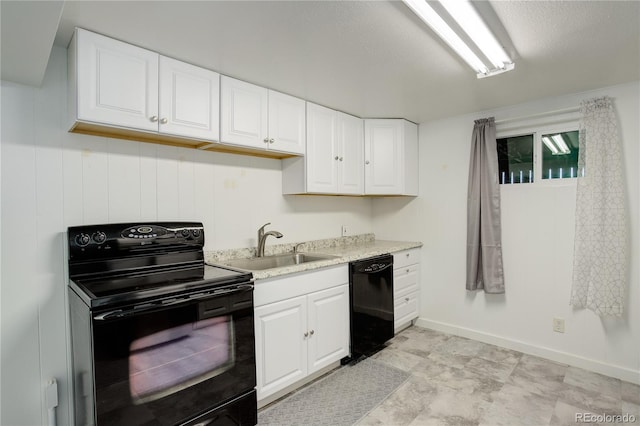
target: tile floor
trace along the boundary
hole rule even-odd
[[[413,326],[399,333],[384,350],[377,353],[374,358],[411,373],[411,377],[383,402],[358,423],[359,426],[374,425],[491,425],[576,425],[576,412],[588,415],[627,415],[636,422],[628,423],[595,418],[589,423],[620,424],[640,425],[640,386],[602,375],[518,352],[463,338]]]

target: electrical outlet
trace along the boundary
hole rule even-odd
[[[341,228],[341,236],[344,237],[349,235],[347,226],[346,225],[342,225]]]
[[[565,320],[562,318],[554,318],[553,321],[553,330],[554,332],[563,333],[565,332]]]

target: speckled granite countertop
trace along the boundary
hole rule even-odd
[[[267,246],[265,256],[292,253],[296,244],[301,244],[298,251],[302,253],[318,253],[335,256],[335,258],[261,270],[251,270],[256,280],[278,277],[278,276],[312,270],[345,263],[387,253],[392,253],[423,246],[421,242],[392,241],[384,240],[376,240],[374,234],[363,234],[355,236],[311,241],[300,243],[293,243]],[[210,264],[225,266],[229,260],[241,258],[255,257],[255,248],[236,249],[205,252],[205,261]]]

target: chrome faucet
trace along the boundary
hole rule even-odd
[[[266,238],[270,235],[279,238],[283,237],[283,234],[277,231],[272,231],[264,232],[264,228],[271,223],[267,223],[258,229],[258,235],[257,257],[263,257],[264,255],[265,244]]]

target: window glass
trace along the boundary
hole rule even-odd
[[[534,134],[510,137],[497,139],[497,148],[499,167],[499,180],[500,184],[505,184],[528,183],[533,182],[534,176],[534,166],[533,162],[534,158]]]
[[[569,132],[543,134],[541,138],[542,144],[542,179],[552,179],[573,178],[583,173],[583,170],[578,170],[578,148],[579,146],[578,131],[571,131]]]

